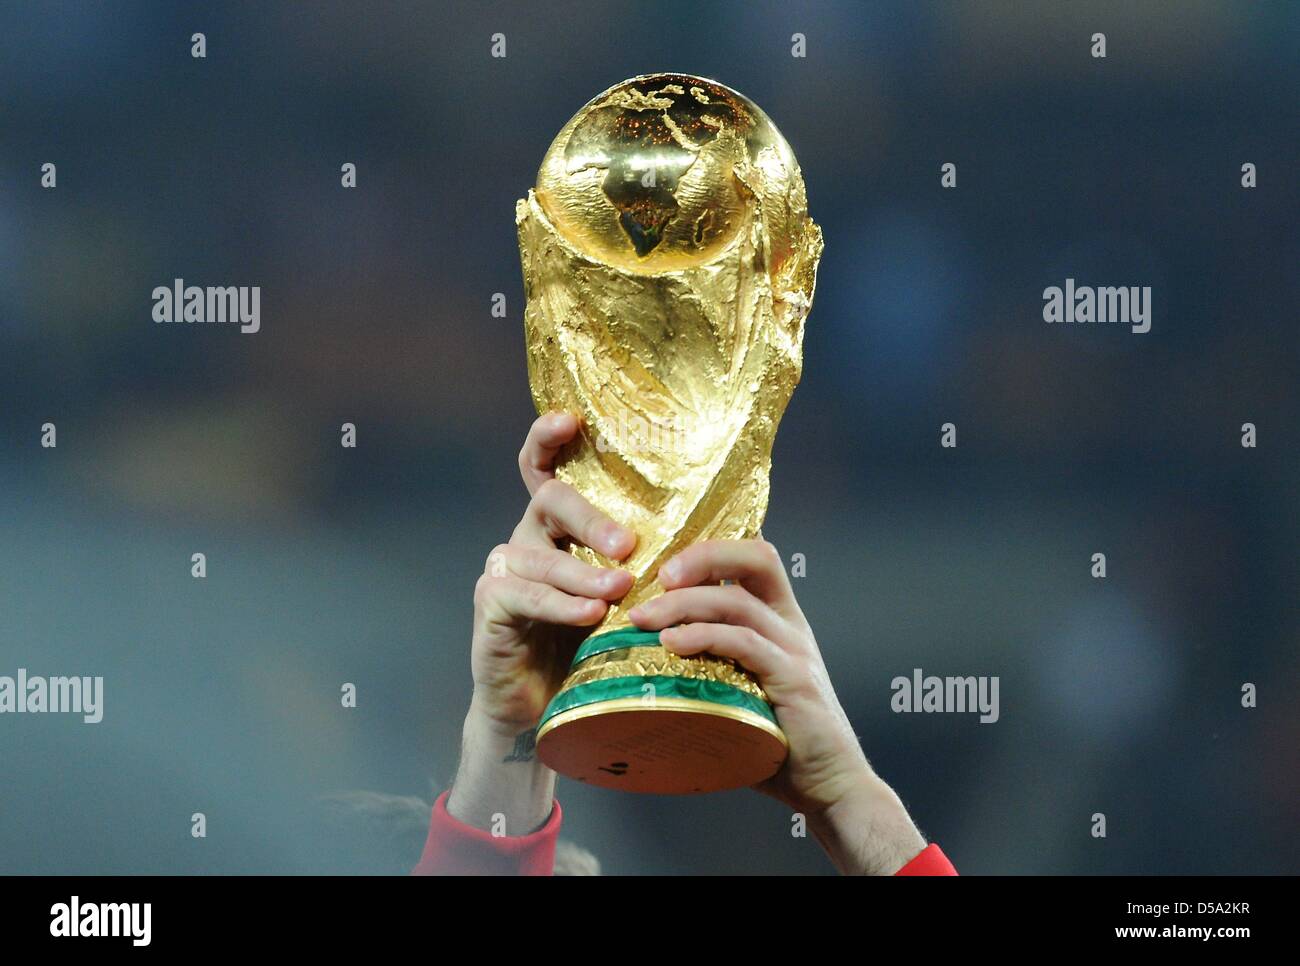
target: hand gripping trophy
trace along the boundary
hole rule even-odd
[[[776,428],[800,376],[804,320],[811,306],[823,236],[808,215],[803,179],[788,143],[751,100],[711,80],[669,73],[630,78],[594,98],[562,128],[542,161],[535,189],[517,203],[516,216],[526,295],[525,329],[530,386],[538,411],[564,410],[580,417],[582,432],[562,455],[557,474],[597,507],[638,534],[638,545],[623,565],[635,576],[633,587],[578,649],[568,677],[543,714],[536,734],[539,757],[562,774],[596,785],[641,792],[690,793],[750,786],[773,775],[784,761],[788,745],[765,695],[752,676],[732,661],[706,655],[678,657],[659,646],[658,633],[638,630],[625,617],[629,608],[664,591],[655,578],[662,563],[698,540],[757,537],[768,505],[770,458]],[[616,565],[590,548],[574,546],[573,554],[600,567]]]

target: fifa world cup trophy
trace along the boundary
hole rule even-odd
[[[578,649],[568,677],[543,714],[536,735],[540,759],[561,773],[595,785],[641,792],[690,793],[750,786],[776,773],[788,746],[763,690],[751,674],[728,659],[674,655],[659,645],[658,633],[638,630],[625,617],[630,608],[663,592],[657,570],[674,555],[698,541],[758,537],[768,502],[770,457],[778,424],[801,373],[803,325],[811,306],[823,236],[808,214],[804,182],[790,147],[768,117],[749,99],[711,80],[667,72],[626,80],[594,98],[563,127],[542,160],[536,184],[515,210],[526,294],[525,329],[530,386],[538,411],[567,411],[581,419],[581,434],[562,453],[556,473],[598,508],[639,535],[636,550],[620,565],[583,546],[571,550],[587,563],[628,568],[636,582]]]

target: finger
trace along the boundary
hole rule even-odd
[[[553,546],[556,540],[571,538],[614,559],[623,559],[635,547],[636,539],[634,532],[620,526],[596,509],[571,486],[553,478],[542,484],[534,495],[528,510],[512,536],[511,543],[534,546]]]
[[[773,640],[780,640],[785,634],[786,628],[781,618],[769,607],[741,586],[691,587],[672,590],[636,606],[629,611],[628,618],[643,630],[660,630],[674,625],[700,622],[719,623],[747,627]]]
[[[665,588],[673,589],[726,580],[737,582],[756,597],[782,612],[797,608],[795,597],[779,553],[773,545],[763,540],[710,540],[694,544],[673,557],[659,570],[658,579]]]
[[[488,560],[484,571],[490,576],[504,576],[512,574],[528,581],[550,585],[560,591],[581,597],[609,600],[617,600],[627,593],[634,581],[633,574],[621,569],[596,567],[579,560],[568,553],[553,547],[534,547],[501,545],[494,549]]]
[[[533,422],[518,457],[519,467],[526,487],[531,496],[547,480],[553,478],[555,462],[560,449],[577,435],[580,423],[574,415],[561,412],[552,412],[541,416]]]
[[[774,643],[750,628],[716,623],[696,623],[664,629],[660,634],[660,643],[674,653],[687,656],[706,652],[713,655],[732,659],[757,676],[763,685],[788,673],[792,659]]]
[[[608,607],[604,601],[566,594],[546,584],[528,581],[516,576],[493,577],[486,575],[480,577],[475,589],[475,607],[489,623],[514,625],[522,621],[538,621],[543,623],[576,626],[592,626],[602,619]]]

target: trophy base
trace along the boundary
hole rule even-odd
[[[632,792],[670,794],[704,793],[751,786],[774,775],[785,761],[789,745],[760,689],[755,684],[746,689],[742,671],[714,656],[684,657],[669,655],[657,646],[658,634],[627,629],[592,637],[581,647],[568,681],[545,711],[535,737],[540,760],[563,775],[593,785]],[[652,673],[621,673],[642,668]],[[716,679],[726,675],[733,683]]]

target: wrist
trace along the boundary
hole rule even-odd
[[[515,726],[482,713],[472,702],[463,730],[461,758],[446,804],[447,812],[458,820],[475,827],[510,836],[524,835],[543,825],[550,816],[554,801],[555,773],[536,758],[533,727]]]
[[[861,776],[835,800],[810,821],[810,827],[839,871],[846,875],[893,875],[926,847],[925,840],[911,819],[901,801],[891,788],[868,768],[867,773]]]
[[[469,708],[465,721],[466,730],[472,727],[481,735],[497,742],[514,742],[517,736],[529,730],[536,724],[536,720],[529,720],[506,712],[503,708],[501,700],[495,700],[477,689],[472,694]]]

